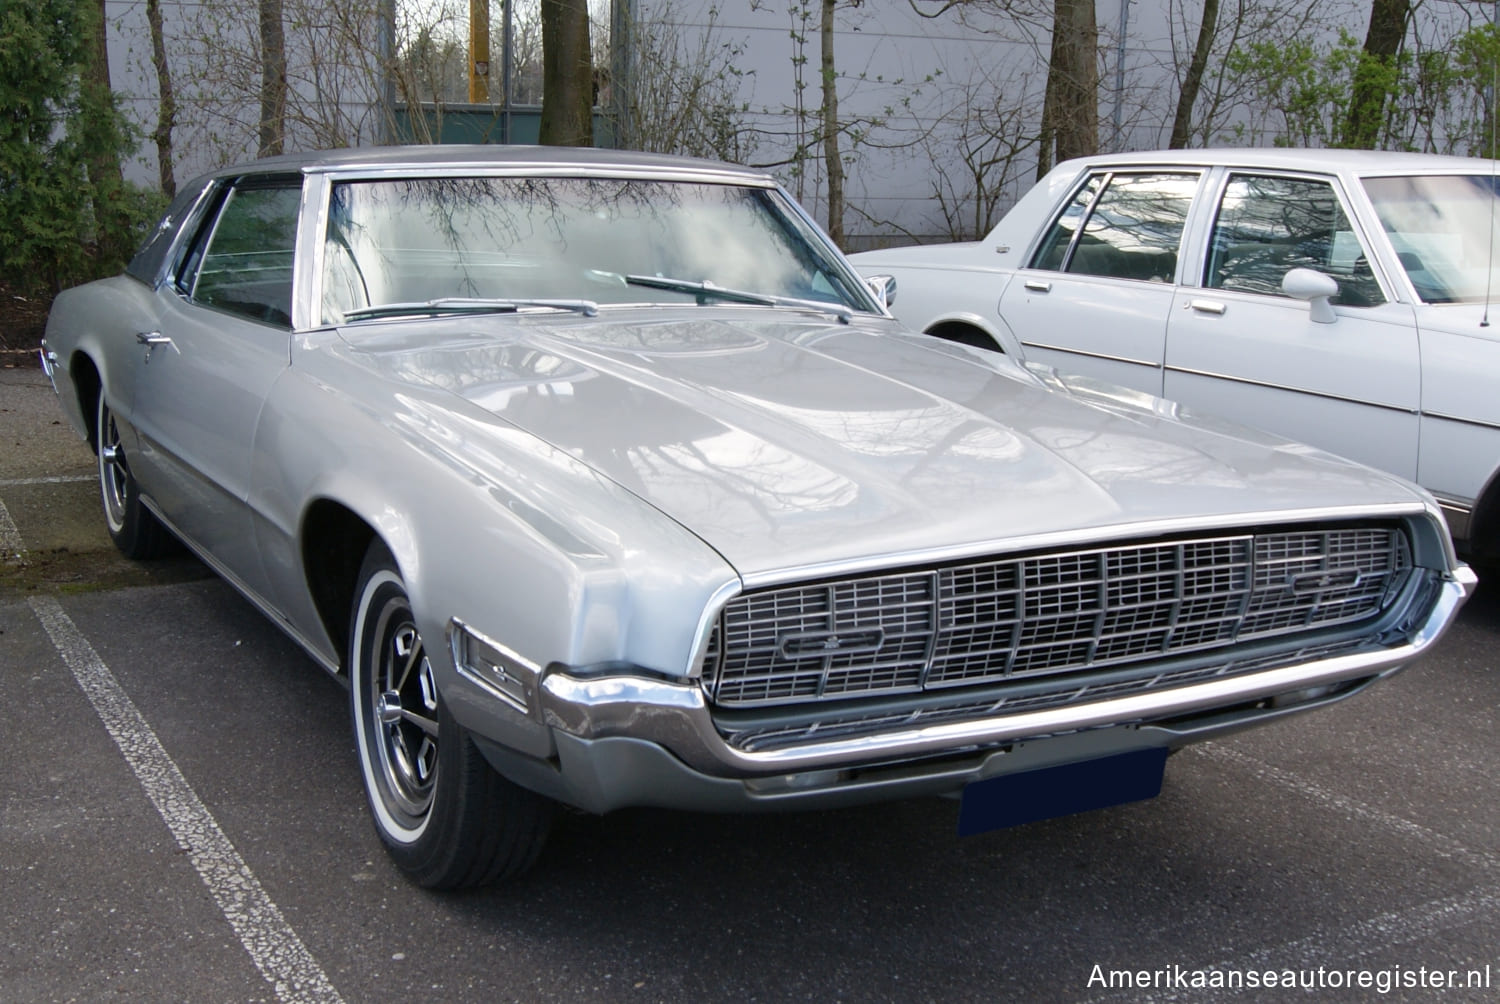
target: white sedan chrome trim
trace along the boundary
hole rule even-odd
[[[1424,414],[1419,409],[1409,408],[1357,399],[1345,396],[1312,390],[1283,383],[1260,381],[1248,378],[1232,376],[1217,372],[1169,365],[1165,368],[1169,372],[1220,380],[1233,383],[1301,394],[1328,400],[1332,400],[1411,415]]]
[[[1028,348],[1040,349],[1073,355],[1129,364],[1157,369],[1161,369],[1163,364],[1159,361],[1142,360],[1123,356],[1087,351],[1075,348],[1065,347],[1038,341],[1026,340],[1021,343]]]

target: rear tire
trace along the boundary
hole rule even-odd
[[[483,885],[522,872],[535,861],[548,835],[554,807],[548,800],[505,779],[491,768],[466,730],[454,720],[436,687],[431,666],[398,567],[385,545],[377,540],[366,554],[354,600],[349,655],[351,710],[362,776],[376,831],[397,865],[424,888],[453,889]]]
[[[103,508],[108,532],[116,547],[127,557],[140,560],[158,557],[172,550],[175,542],[168,531],[141,502],[138,485],[130,471],[120,440],[118,426],[101,387],[98,397],[96,411],[96,437],[98,470]]]

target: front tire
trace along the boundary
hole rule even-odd
[[[399,867],[425,888],[452,889],[482,885],[522,872],[534,862],[546,839],[554,809],[551,802],[506,780],[491,768],[468,733],[450,714],[438,691],[432,666],[398,569],[388,549],[377,540],[365,557],[354,602],[349,657],[351,710],[362,777],[377,833]]]
[[[98,397],[96,411],[96,438],[99,481],[107,530],[116,547],[127,557],[140,560],[159,557],[172,549],[173,540],[167,530],[141,502],[138,485],[129,469],[116,420],[101,388]]]

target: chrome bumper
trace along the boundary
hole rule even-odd
[[[625,675],[583,679],[556,671],[540,677],[537,695],[543,724],[556,732],[588,743],[615,738],[643,741],[668,751],[694,772],[714,778],[744,780],[914,759],[957,750],[989,747],[1116,725],[1137,725],[1220,709],[1391,673],[1422,655],[1440,636],[1478,580],[1472,570],[1461,564],[1439,584],[1438,596],[1424,621],[1401,643],[1379,651],[1340,656],[1203,683],[1072,706],[897,730],[760,751],[739,750],[726,743],[715,727],[700,687]]]
[[[59,362],[57,354],[46,346],[45,340],[39,350],[40,364],[42,369],[52,386],[54,393],[58,392],[55,375],[54,375]]]

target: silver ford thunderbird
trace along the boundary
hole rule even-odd
[[[1194,417],[1159,399],[904,330],[805,214],[764,174],[707,162],[583,151],[439,147],[274,159],[219,172],[186,186],[125,274],[62,293],[49,319],[42,360],[70,421],[96,452],[106,526],[122,552],[144,559],[182,541],[348,686],[359,763],[377,831],[399,865],[423,885],[458,888],[514,874],[535,860],[559,803],[598,814],[629,805],[730,812],[819,807],[954,794],[963,833],[1152,796],[1169,750],[1343,699],[1431,647],[1472,586],[1432,498],[1404,481],[1293,444]]]

